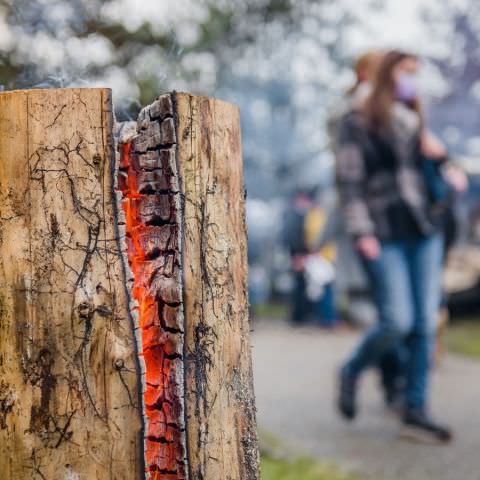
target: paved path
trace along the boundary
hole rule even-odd
[[[281,438],[294,448],[328,463],[336,464],[345,470],[361,474],[367,480],[480,480],[480,362],[451,355],[446,357],[434,377],[432,403],[432,411],[439,415],[455,429],[457,437],[453,444],[446,446],[420,445],[406,442],[398,437],[399,428],[396,419],[384,409],[376,378],[373,373],[369,373],[362,382],[360,395],[361,411],[358,419],[352,424],[345,424],[336,414],[333,403],[336,382],[335,373],[340,362],[350,352],[358,337],[358,333],[344,332],[335,334],[322,332],[311,328],[291,329],[281,322],[262,322],[255,325],[253,336],[254,367],[259,427]]]

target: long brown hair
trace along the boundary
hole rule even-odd
[[[364,106],[364,112],[369,125],[375,129],[380,130],[389,129],[391,122],[391,115],[395,100],[395,81],[393,77],[393,70],[400,62],[406,59],[412,59],[417,60],[416,56],[409,53],[394,50],[385,54],[378,68],[372,91]],[[421,123],[423,123],[423,116],[421,104],[418,98],[407,104],[407,107],[414,111],[418,114]]]
[[[353,68],[356,78],[355,83],[347,90],[347,95],[351,95],[355,93],[355,92],[362,82],[369,81],[375,77],[377,68],[380,63],[382,56],[382,52],[378,50],[371,50],[373,51],[368,51],[359,56],[355,62]]]

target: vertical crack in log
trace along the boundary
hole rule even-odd
[[[137,133],[130,139],[120,139],[120,157],[117,184],[125,217],[125,238],[128,262],[133,278],[131,295],[136,302],[134,315],[140,362],[142,366],[143,408],[145,427],[144,438],[145,476],[152,480],[181,480],[187,478],[185,442],[183,391],[183,350],[184,336],[181,270],[181,207],[176,159],[176,133],[171,95],[164,95],[140,112],[136,127]]]

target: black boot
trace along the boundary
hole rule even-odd
[[[356,379],[347,372],[345,368],[341,369],[339,377],[339,391],[338,404],[337,404],[339,411],[344,418],[348,420],[353,420],[355,417],[357,412],[356,401],[356,389],[357,383]]]
[[[391,382],[387,384],[385,383],[382,384],[385,404],[387,408],[391,410],[400,415],[402,415],[403,411],[404,401],[404,385],[397,382]]]
[[[384,396],[386,406],[396,411],[402,408],[402,404],[404,399],[404,392],[406,384],[405,377],[405,367],[400,354],[397,350],[391,350],[381,357],[378,365]]]
[[[453,438],[453,433],[448,427],[437,423],[428,416],[424,410],[407,409],[404,414],[402,435],[406,438],[422,442],[433,443],[449,443]]]

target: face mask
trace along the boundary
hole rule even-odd
[[[415,75],[411,74],[401,74],[397,80],[395,87],[395,96],[397,100],[404,102],[412,102],[417,98],[418,94],[417,80]]]

